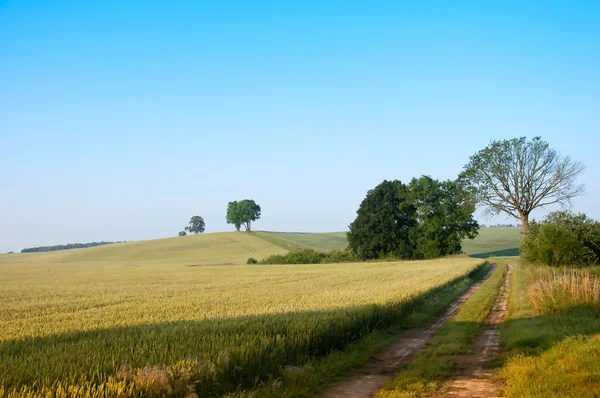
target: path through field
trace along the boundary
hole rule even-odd
[[[489,361],[498,355],[499,343],[499,326],[503,321],[505,317],[507,309],[507,299],[511,274],[513,269],[512,265],[508,265],[508,270],[503,289],[493,309],[486,320],[488,327],[482,332],[478,336],[474,344],[472,355],[461,357],[460,362],[466,367],[459,376],[447,383],[446,397],[459,397],[490,398],[497,397],[496,391],[498,390],[499,386],[491,380],[492,375],[492,371],[487,368]]]
[[[325,398],[365,398],[373,396],[381,387],[384,382],[395,375],[401,368],[402,363],[414,356],[434,335],[439,328],[449,319],[455,315],[461,306],[481,285],[491,274],[497,266],[492,265],[487,275],[480,281],[471,286],[463,295],[452,304],[444,314],[420,328],[410,330],[402,334],[394,344],[378,354],[355,374],[349,378],[332,385],[323,391],[318,397]]]

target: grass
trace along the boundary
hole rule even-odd
[[[489,228],[481,228],[477,237],[472,240],[466,239],[462,242],[463,250],[465,253],[473,257],[484,258],[504,256],[515,256],[519,255],[519,251],[521,235],[521,228],[515,227],[497,227]]]
[[[26,396],[29,392],[41,392],[66,396],[80,396],[189,395],[189,385],[197,381],[196,391],[199,395],[222,394],[233,391],[260,389],[266,393],[268,384],[284,382],[282,389],[294,388],[294,377],[308,377],[316,383],[338,374],[326,366],[331,353],[348,360],[351,367],[382,340],[373,336],[395,327],[408,327],[431,316],[433,309],[427,310],[425,299],[439,296],[441,288],[470,284],[465,276],[479,265],[481,260],[460,258],[431,261],[287,266],[239,265],[258,253],[283,252],[282,248],[251,235],[234,233],[184,237],[153,241],[124,243],[87,249],[3,256],[0,260],[0,381],[0,395]],[[352,354],[353,344],[360,348]]]
[[[478,258],[485,258],[503,256],[515,256],[519,254],[518,250],[520,243],[521,233],[521,229],[516,227],[501,227],[497,228],[481,228],[477,237],[474,240],[466,239],[462,242],[463,250],[467,255]],[[277,246],[291,250],[313,249],[319,251],[342,250],[347,246],[346,232],[322,233],[302,233],[272,232],[262,231],[253,233],[258,236]]]
[[[592,279],[598,269],[592,270],[588,274],[575,270],[554,274],[553,270],[547,268],[534,266],[520,266],[515,269],[509,299],[508,317],[501,329],[501,344],[506,353],[498,372],[498,378],[504,385],[504,394],[509,397],[600,397],[600,312],[598,308],[599,303],[586,294],[580,294],[582,287],[578,282],[574,287],[573,281]],[[550,290],[564,298],[559,302],[545,295]],[[594,281],[589,281],[592,288],[587,290],[593,292]]]
[[[316,233],[279,232],[260,231],[255,233],[264,238],[277,240],[290,248],[305,249],[310,249],[319,251],[342,250],[346,248],[348,243],[346,236],[346,232]]]
[[[417,357],[407,363],[405,370],[401,372],[392,380],[384,384],[383,388],[377,394],[377,398],[424,397],[428,397],[441,391],[444,380],[456,373],[458,367],[449,355],[471,354],[474,340],[485,324],[485,320],[493,307],[503,284],[506,272],[506,264],[498,261],[498,266],[492,274],[472,296],[464,303],[455,316],[443,325],[424,349],[420,351]]]

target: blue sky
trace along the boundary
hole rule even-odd
[[[225,207],[229,200],[253,198],[264,208],[256,229],[293,231],[336,231],[346,229],[366,192],[384,179],[408,179],[425,174],[442,179],[455,178],[470,156],[494,139],[541,135],[555,148],[588,166],[581,181],[587,183],[587,195],[574,201],[574,208],[600,220],[598,203],[600,167],[600,2],[447,2],[425,1],[353,2],[349,1],[258,2],[48,1],[6,0],[0,3],[0,252],[31,246],[100,240],[135,240],[174,236],[194,214],[205,217],[208,232],[232,230],[225,222]]]

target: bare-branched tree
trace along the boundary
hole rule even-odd
[[[471,157],[461,174],[461,180],[471,186],[480,206],[485,206],[487,216],[505,213],[521,221],[523,234],[527,233],[530,213],[537,208],[554,204],[568,206],[573,198],[582,195],[585,190],[585,185],[576,183],[577,176],[586,169],[581,163],[575,162],[568,156],[561,156],[538,136],[529,141],[523,137],[509,140],[494,141],[488,146]]]

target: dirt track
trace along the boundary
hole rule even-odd
[[[363,398],[372,397],[381,387],[384,381],[394,376],[401,368],[402,363],[413,357],[433,336],[438,329],[449,319],[454,316],[461,306],[491,274],[496,267],[493,264],[488,273],[484,278],[473,285],[449,307],[447,311],[442,315],[420,328],[409,330],[402,334],[394,344],[378,354],[374,359],[368,362],[352,376],[332,385],[324,390],[318,397],[327,398]]]
[[[511,274],[513,269],[512,265],[508,265],[508,270],[502,291],[494,307],[486,320],[488,326],[484,331],[480,333],[473,346],[473,354],[458,359],[459,363],[465,367],[460,376],[453,379],[446,384],[447,391],[445,395],[440,395],[447,397],[474,397],[472,398],[496,397],[499,386],[491,380],[492,375],[492,371],[487,368],[489,361],[498,355],[499,345],[499,326],[503,321],[505,317],[507,309],[507,299]]]

